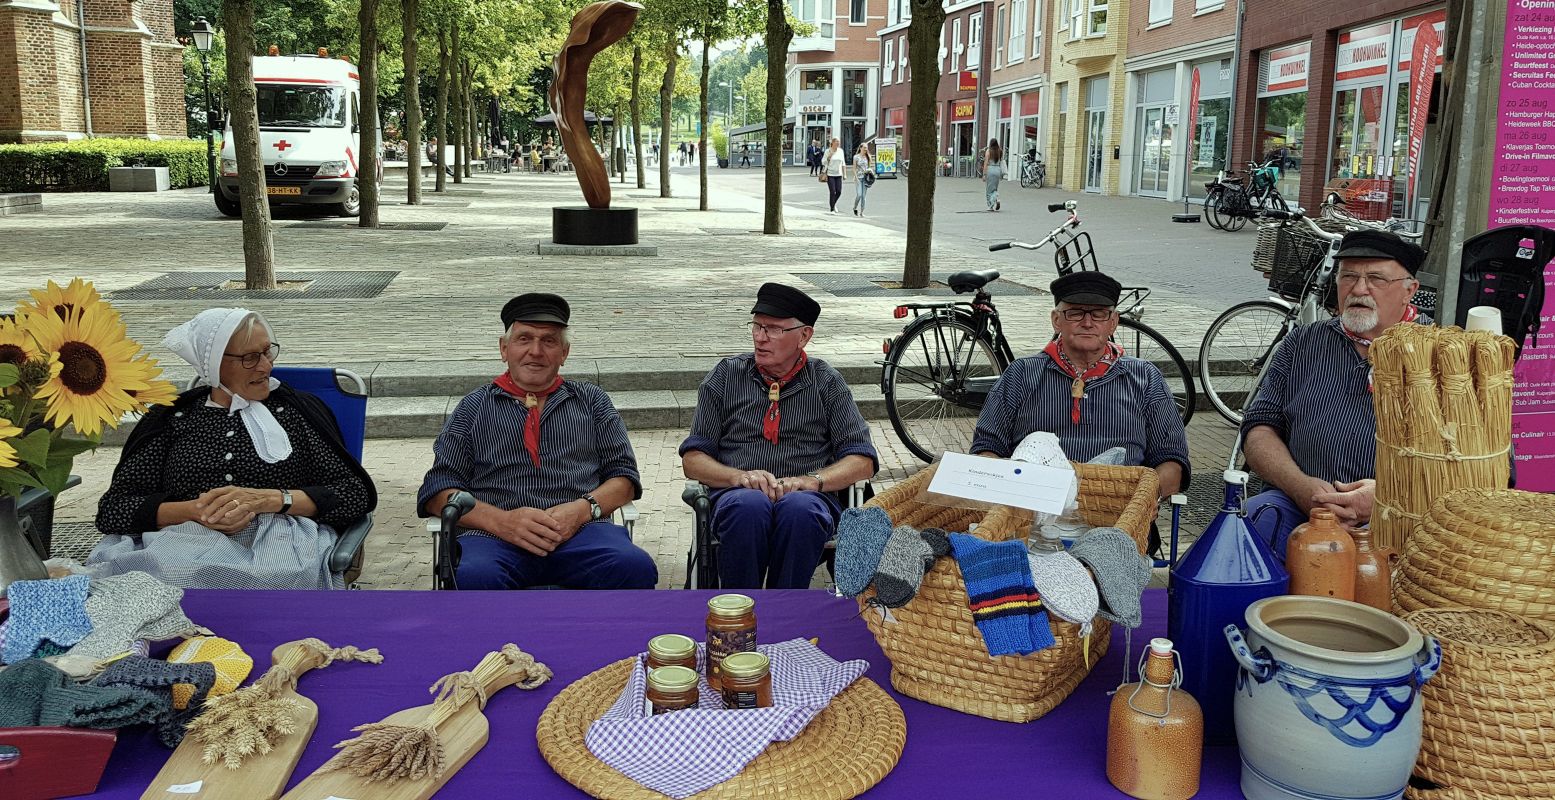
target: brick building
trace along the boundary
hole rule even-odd
[[[936,152],[950,161],[953,175],[965,177],[975,174],[977,159],[991,134],[987,81],[992,60],[992,50],[985,45],[985,25],[994,4],[986,0],[948,0],[938,56],[941,75],[936,94]],[[907,55],[910,8],[906,0],[890,0],[887,10],[887,26],[879,31],[880,44],[876,54],[882,66],[880,97],[881,135],[897,137],[901,154],[908,154],[907,109],[911,101],[911,77]]]
[[[90,135],[180,139],[187,136],[181,46],[174,37],[172,0],[81,0],[80,5],[70,0],[0,0],[0,142],[66,140]],[[85,10],[85,31],[80,23],[78,8]]]
[[[788,0],[796,18],[815,27],[814,35],[794,38],[789,48],[786,82],[791,119],[785,122],[786,151],[798,153],[798,163],[803,163],[803,153],[810,140],[819,141],[824,148],[831,137],[840,137],[844,151],[850,155],[858,144],[872,137],[877,127],[879,74],[878,39],[875,34],[885,21],[887,0]]]
[[[1045,119],[1041,112],[1048,65],[1045,0],[995,0],[992,5],[991,61],[988,94],[988,114],[993,123],[992,137],[999,139],[1005,151],[1010,154],[1007,173],[1012,179],[1018,177],[1019,158],[1029,150],[1044,151]]]
[[[1049,147],[1049,175],[1053,184],[1071,191],[1118,194],[1124,126],[1125,66],[1130,5],[1149,0],[1056,0],[1047,26],[1050,38]]]

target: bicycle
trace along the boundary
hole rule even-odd
[[[1278,190],[1277,184],[1281,171],[1278,160],[1271,160],[1262,164],[1255,162],[1248,162],[1250,186],[1238,178],[1216,179],[1222,190],[1217,193],[1216,203],[1210,212],[1212,226],[1228,232],[1236,232],[1246,225],[1246,220],[1256,217],[1265,210],[1289,211],[1290,207]]]
[[[945,280],[956,294],[973,293],[973,299],[897,305],[893,312],[897,320],[912,316],[900,334],[883,342],[881,387],[892,426],[913,456],[930,463],[942,452],[968,452],[979,415],[988,394],[1015,357],[988,286],[1000,277],[997,269],[952,274]],[[1196,387],[1185,360],[1170,342],[1140,320],[1150,289],[1131,286],[1119,306],[1119,325],[1113,340],[1123,346],[1125,353],[1154,363],[1164,372],[1185,425],[1191,418],[1196,403]],[[990,245],[991,252],[1014,248],[1036,250],[1053,243],[1055,264],[1060,275],[1099,269],[1088,232],[1075,232],[1080,223],[1075,200],[1047,205],[1050,212],[1068,211],[1068,218],[1039,243],[1009,242]]]
[[[1040,189],[1044,187],[1046,176],[1046,166],[1039,151],[1031,150],[1022,158],[1021,173],[1021,188],[1035,188]]]
[[[1212,322],[1201,344],[1197,364],[1203,392],[1213,408],[1227,421],[1240,427],[1244,411],[1259,387],[1275,350],[1293,328],[1329,319],[1337,302],[1334,258],[1345,232],[1366,227],[1391,231],[1415,241],[1424,235],[1402,229],[1412,224],[1409,220],[1369,221],[1353,217],[1343,210],[1343,201],[1331,194],[1323,207],[1322,220],[1314,220],[1299,209],[1292,211],[1264,210],[1258,216],[1277,221],[1259,230],[1260,247],[1271,252],[1270,297],[1235,304]],[[1434,299],[1434,293],[1422,289],[1415,299]]]
[[[1206,195],[1204,203],[1205,219],[1211,227],[1232,232],[1239,230],[1245,225],[1245,218],[1229,215],[1222,216],[1221,211],[1226,191],[1241,190],[1242,178],[1237,174],[1220,170],[1214,179],[1205,183]]]

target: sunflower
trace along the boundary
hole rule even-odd
[[[134,370],[150,388],[144,390],[128,389],[125,394],[134,402],[134,413],[144,414],[153,406],[173,404],[178,395],[177,390],[170,381],[156,379],[162,372],[157,360],[147,355],[142,355],[135,358],[131,364]]]
[[[24,318],[37,315],[50,315],[65,321],[78,318],[89,310],[106,309],[117,318],[117,313],[104,303],[92,284],[78,277],[73,279],[67,287],[62,288],[51,280],[44,289],[30,290],[35,303],[23,301],[17,307],[18,314]]]
[[[42,355],[30,335],[14,320],[0,318],[0,364],[13,364],[19,367],[27,361]]]
[[[5,440],[18,436],[23,432],[21,428],[15,427],[8,419],[0,418],[0,468],[9,468],[18,466],[14,448]]]
[[[51,364],[57,362],[60,366],[36,393],[35,399],[47,400],[46,419],[57,428],[71,423],[82,436],[93,437],[100,433],[103,425],[116,427],[121,416],[135,408],[137,402],[127,393],[151,391],[152,368],[134,361],[140,349],[138,344],[125,338],[124,328],[117,315],[105,306],[98,306],[64,318],[49,314],[29,316],[28,326],[41,348],[48,352]]]

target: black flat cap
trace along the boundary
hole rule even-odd
[[[818,303],[801,290],[781,284],[769,282],[762,285],[758,292],[757,301],[751,312],[753,314],[763,314],[779,318],[796,318],[806,325],[813,326],[818,318],[821,309]]]
[[[1111,306],[1117,306],[1122,290],[1121,285],[1111,277],[1096,271],[1075,271],[1050,283],[1050,290],[1054,296],[1055,304],[1066,302],[1073,304]]]
[[[1376,230],[1360,230],[1347,233],[1343,238],[1336,259],[1355,258],[1377,258],[1397,261],[1412,275],[1416,274],[1425,261],[1427,253],[1423,248],[1391,232]]]
[[[515,322],[549,323],[567,327],[570,317],[570,307],[562,297],[547,293],[527,293],[515,297],[506,303],[501,312],[504,332]]]

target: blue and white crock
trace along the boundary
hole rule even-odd
[[[1441,652],[1438,643],[1391,614],[1357,603],[1329,598],[1291,595],[1261,599],[1246,608],[1247,635],[1231,624],[1223,631],[1239,663],[1234,702],[1234,718],[1242,766],[1241,789],[1248,800],[1390,800],[1401,797],[1421,747],[1421,686],[1439,669]]]

